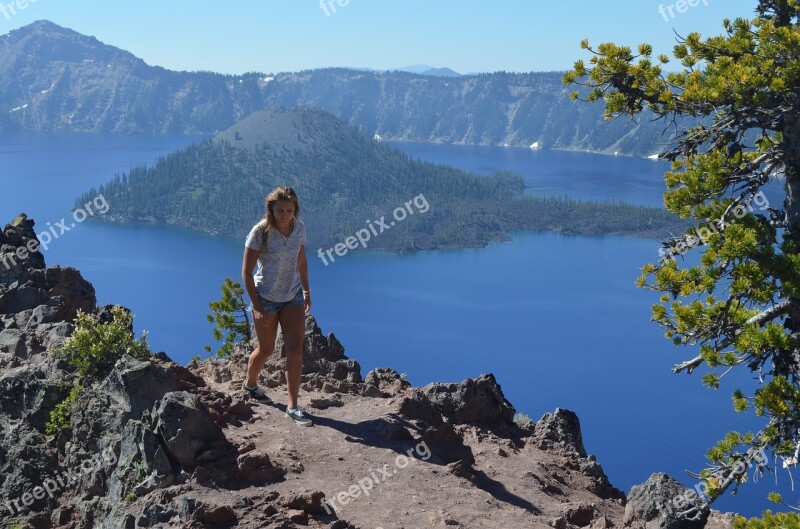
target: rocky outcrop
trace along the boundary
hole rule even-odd
[[[215,451],[223,453],[230,448],[221,429],[200,403],[198,397],[186,392],[171,392],[158,402],[153,409],[152,416],[153,427],[159,438],[163,440],[166,453],[170,459],[176,461],[181,468],[190,471],[195,469],[204,461],[214,457],[210,452]]]
[[[96,309],[95,289],[74,268],[45,267],[44,257],[39,250],[39,245],[34,228],[34,221],[21,214],[0,232],[0,369],[20,366],[23,360],[30,360],[60,343],[70,331],[70,324],[78,310],[90,313]],[[35,358],[37,362],[48,363],[50,359]]]
[[[583,443],[580,422],[576,414],[568,409],[557,408],[554,413],[547,413],[536,423],[533,436],[531,440],[537,447],[544,450],[557,451],[569,454],[575,454],[583,459],[587,456]]]
[[[513,447],[516,442],[565,457],[561,464],[565,471],[578,473],[590,480],[587,489],[601,498],[622,499],[624,494],[611,485],[601,466],[593,456],[587,456],[583,443],[580,423],[575,412],[559,408],[555,412],[545,414],[538,423],[523,428],[514,423],[514,409],[504,396],[492,374],[474,379],[468,379],[459,384],[432,384],[420,389],[413,388],[400,395],[394,402],[394,408],[399,416],[415,422],[424,432],[423,438],[429,443],[436,460],[444,461],[451,473],[477,483],[474,465],[475,459],[471,448],[463,443],[463,434],[457,434],[452,425],[463,425],[489,431],[496,435],[509,438]]]
[[[400,397],[396,406],[397,412],[404,417],[431,425],[437,425],[446,422],[452,424],[477,424],[498,427],[507,430],[512,426],[515,413],[513,406],[506,400],[492,373],[475,379],[467,379],[457,384],[434,383],[419,389],[415,389]]]
[[[441,413],[427,397],[427,396],[421,389],[413,389],[397,401],[395,405],[395,409],[398,414],[404,418],[420,422],[424,425],[441,425],[444,421]]]
[[[687,488],[673,478],[663,473],[654,473],[645,483],[633,487],[628,495],[623,522],[625,526],[637,529],[701,529],[705,527],[711,511],[702,501],[695,491]]]
[[[0,498],[12,502],[0,507],[0,516],[18,513],[32,513],[53,504],[51,488],[70,486],[72,479],[89,481],[81,472],[67,477],[53,472],[67,454],[53,445],[45,434],[45,427],[55,406],[68,395],[70,375],[59,367],[60,361],[47,351],[57,346],[71,333],[73,320],[78,310],[93,312],[96,308],[94,288],[75,269],[45,266],[34,228],[34,221],[21,214],[0,231]],[[41,494],[38,488],[48,487],[47,494]]]
[[[421,390],[438,412],[452,424],[466,424],[470,423],[489,424],[496,423],[511,424],[516,412],[512,405],[506,400],[493,374],[482,375],[476,379],[467,379],[458,384],[448,384],[434,383],[425,387]]]
[[[365,396],[392,397],[403,393],[408,390],[411,386],[404,376],[390,368],[378,368],[369,372],[365,378],[364,382],[367,387],[364,392]]]

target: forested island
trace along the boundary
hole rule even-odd
[[[531,230],[590,235],[630,235],[659,237],[683,228],[680,220],[664,210],[609,202],[581,202],[565,198],[542,198],[525,195],[522,176],[502,171],[486,176],[416,160],[400,151],[370,139],[337,118],[319,109],[281,111],[271,110],[257,112],[215,138],[162,157],[152,167],[136,167],[78,198],[80,204],[101,193],[112,206],[107,218],[113,221],[163,223],[228,237],[242,238],[263,214],[264,197],[278,185],[291,185],[299,195],[311,249],[331,247],[383,218],[388,228],[370,238],[369,249],[401,251],[441,248],[483,247],[490,242],[508,239],[510,230]],[[416,197],[420,207],[424,199],[425,211],[408,203]],[[407,209],[400,219],[395,213],[399,207]]]

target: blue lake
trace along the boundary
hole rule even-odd
[[[749,386],[747,378],[725,380],[719,392],[703,389],[699,377],[671,375],[672,365],[697,353],[672,347],[649,317],[656,294],[633,287],[640,267],[657,259],[658,240],[629,238],[564,236],[548,233],[519,232],[509,241],[481,249],[422,252],[411,255],[352,253],[325,267],[319,259],[309,259],[315,315],[324,332],[334,332],[350,357],[360,361],[364,372],[385,365],[407,374],[413,385],[455,381],[493,372],[510,402],[535,420],[558,407],[570,408],[580,416],[587,451],[596,455],[614,485],[626,491],[661,470],[693,487],[694,483],[684,471],[703,467],[705,451],[730,429],[749,430],[758,424],[749,416],[733,413],[729,394],[736,385]],[[133,309],[137,332],[147,328],[152,347],[185,364],[210,342],[210,327],[204,318],[225,277],[239,278],[243,241],[215,238],[179,229],[84,222],[53,241],[44,256],[49,265],[75,266],[95,285],[99,304],[116,303]],[[23,210],[35,219],[39,229],[69,217],[76,196],[136,164],[147,163],[199,137],[0,134],[0,223],[5,224]],[[415,157],[486,173],[501,168],[523,173],[529,193],[660,205],[665,165],[647,160],[558,151],[409,144],[395,144]],[[748,484],[736,498],[725,497],[714,506],[755,516],[768,506],[765,493],[776,488],[771,475],[755,486]],[[779,473],[780,490],[789,477]]]
[[[619,201],[662,208],[664,184],[663,175],[668,166],[665,162],[622,156],[608,156],[591,153],[541,149],[537,150],[518,148],[429,144],[389,142],[393,146],[404,150],[415,158],[440,164],[450,165],[483,174],[488,174],[499,169],[513,171],[522,175],[525,179],[526,193],[542,196],[568,196],[575,199],[601,201]]]

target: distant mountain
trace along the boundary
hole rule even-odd
[[[422,75],[432,76],[447,77],[459,77],[462,75],[449,68],[433,68],[422,72]]]
[[[138,167],[78,199],[80,203],[101,193],[115,208],[106,217],[119,222],[151,222],[172,224],[212,234],[241,238],[263,214],[263,198],[278,185],[291,185],[299,193],[311,250],[332,248],[360,232],[369,239],[368,248],[401,251],[450,247],[481,247],[492,241],[508,239],[508,231],[522,229],[589,234],[615,234],[661,236],[678,227],[675,217],[664,210],[617,204],[584,204],[562,199],[539,199],[522,196],[524,184],[521,176],[508,173],[480,176],[452,168],[413,160],[400,151],[368,138],[336,117],[317,109],[279,111],[271,110],[259,111],[210,140],[176,152],[159,160],[153,167]]]
[[[562,73],[503,73],[458,76],[442,76],[451,71],[434,70],[435,75],[392,71],[390,72],[320,69],[295,73],[248,73],[239,77],[208,72],[178,72],[148,65],[130,53],[42,20],[0,37],[0,130],[53,130],[116,133],[151,132],[151,133],[213,132],[226,129],[260,108],[321,107],[370,136],[378,134],[385,139],[453,144],[509,145],[527,147],[535,142],[544,147],[650,155],[660,141],[663,126],[644,117],[637,124],[620,119],[609,123],[602,119],[602,105],[574,103],[568,98],[571,88],[562,84]],[[432,67],[418,65],[431,74]]]
[[[412,66],[390,69],[387,71],[396,71],[420,74],[421,75],[447,77],[458,77],[462,75],[449,68],[437,68],[426,65],[416,65]]]
[[[394,68],[390,68],[383,71],[399,71],[403,72],[421,74],[430,70],[434,70],[433,66],[421,64],[414,65]]]
[[[351,67],[342,69],[352,70],[361,72],[385,73],[390,72],[401,72],[412,73],[421,75],[450,77],[457,77],[463,75],[449,68],[436,68],[426,65],[415,65],[406,67],[383,69],[365,68]]]
[[[0,114],[0,127],[5,129],[52,130],[91,132],[156,132],[189,133],[222,130],[265,104],[261,89],[267,82],[263,76],[250,76],[247,84],[237,78],[206,72],[189,73],[172,71],[149,65],[127,52],[46,21],[39,21],[0,37],[0,100],[6,108]]]

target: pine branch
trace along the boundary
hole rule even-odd
[[[761,325],[787,312],[791,305],[791,301],[787,299],[765,310],[749,319],[732,334],[734,335],[727,338],[715,346],[714,350],[718,352],[732,344],[735,340],[743,331],[744,327],[755,324]],[[698,356],[690,360],[677,364],[673,368],[673,372],[677,374],[685,370],[689,375],[705,361],[699,354]]]

